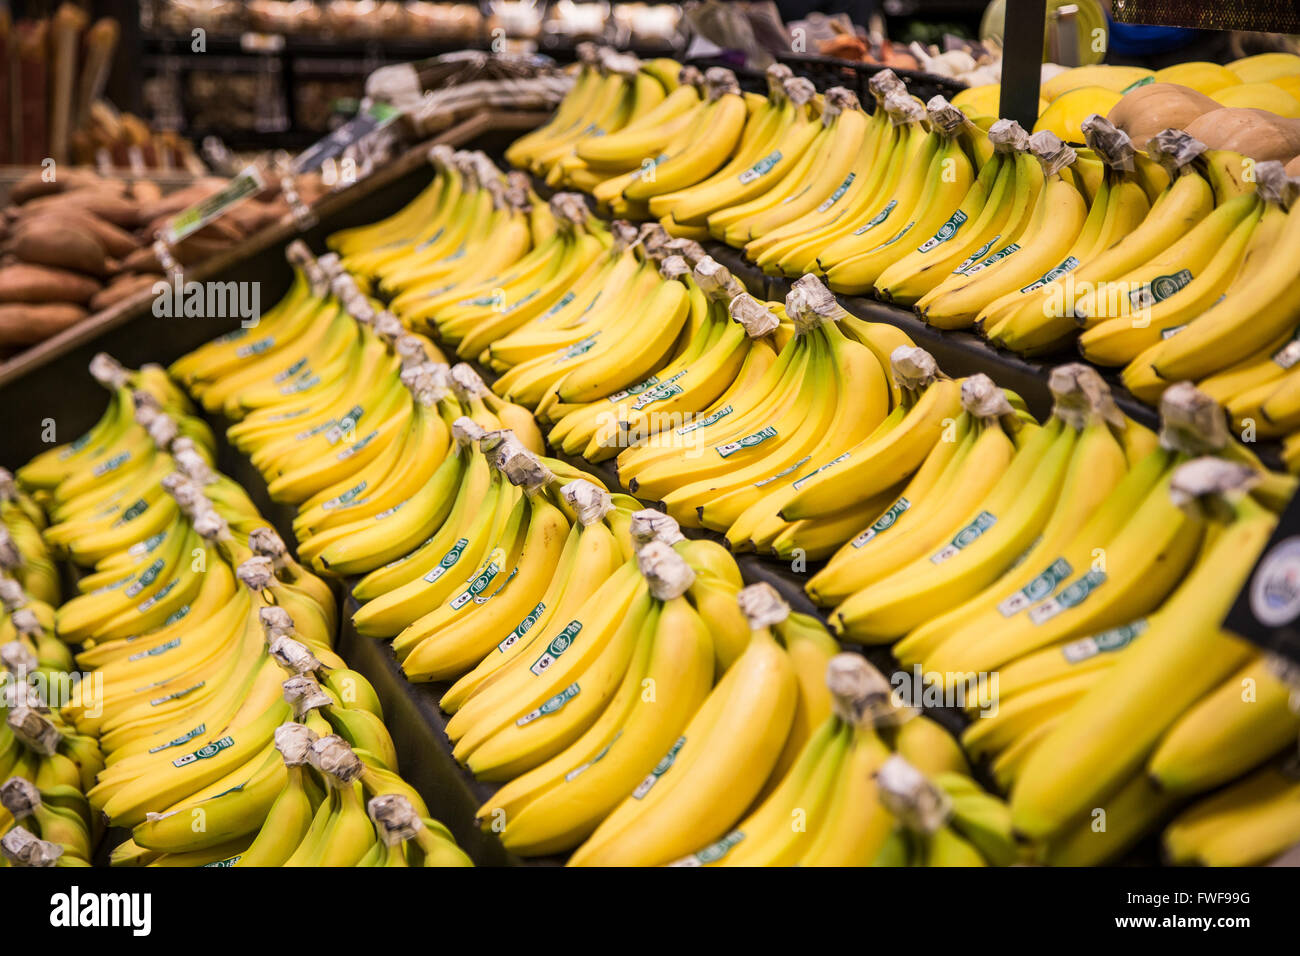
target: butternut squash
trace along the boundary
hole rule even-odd
[[[1152,136],[1166,129],[1186,130],[1191,122],[1203,114],[1220,108],[1219,104],[1208,96],[1189,88],[1175,84],[1155,82],[1135,89],[1125,94],[1106,116],[1110,121],[1129,135],[1136,149],[1141,150]]]
[[[1258,161],[1277,160],[1285,163],[1300,153],[1300,119],[1289,119],[1260,109],[1223,107],[1206,113],[1194,120],[1185,127],[1186,132],[1212,148],[1233,150]]]

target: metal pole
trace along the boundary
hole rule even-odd
[[[1037,120],[1043,40],[1046,20],[1046,0],[1006,0],[1000,97],[1000,117],[1017,120],[1028,131]]]

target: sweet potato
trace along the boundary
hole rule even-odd
[[[19,218],[26,218],[58,210],[87,211],[119,227],[133,229],[141,223],[138,205],[122,196],[120,187],[101,187],[97,186],[72,189],[61,193],[32,200],[18,207]]]
[[[149,180],[138,180],[133,183],[130,190],[132,198],[142,205],[156,202],[162,198],[162,192],[157,183]]]
[[[231,249],[234,244],[228,241],[205,239],[192,236],[182,241],[173,253],[179,263],[185,266],[195,265],[218,253]],[[133,272],[163,272],[151,245],[137,250],[126,257],[121,264],[122,269]]]
[[[115,278],[90,300],[89,307],[91,312],[98,312],[111,307],[139,293],[152,288],[155,283],[162,280],[162,276],[155,274],[123,274]]]
[[[87,230],[65,222],[42,220],[24,224],[9,244],[9,250],[21,260],[32,264],[49,266],[102,277],[107,273],[105,251],[96,238]]]
[[[141,241],[134,235],[90,213],[69,209],[58,209],[30,222],[52,222],[68,224],[89,232],[100,244],[107,255],[120,259],[140,247]]]
[[[38,343],[77,323],[87,317],[87,311],[78,305],[56,303],[52,304],[0,304],[0,346],[26,346]]]
[[[101,284],[93,279],[67,270],[23,263],[17,263],[0,268],[0,303],[33,303],[37,304],[55,302],[85,304],[100,290]]]
[[[14,184],[10,192],[10,201],[20,205],[30,200],[67,191],[72,189],[98,186],[105,182],[97,174],[84,170],[58,168],[54,182],[43,179],[43,171],[32,172]]]

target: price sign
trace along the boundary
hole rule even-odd
[[[258,168],[250,166],[236,176],[221,190],[185,209],[170,221],[162,231],[162,238],[170,245],[174,246],[187,237],[221,216],[228,210],[261,191],[266,186],[263,177]]]
[[[1293,662],[1300,663],[1300,494],[1288,504],[1280,518],[1276,528],[1224,622],[1225,628]]]
[[[375,132],[391,124],[401,115],[401,111],[395,107],[382,103],[374,103],[363,112],[303,152],[293,161],[292,170],[296,176],[319,169],[327,160],[337,157],[349,147]]]

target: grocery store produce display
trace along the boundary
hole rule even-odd
[[[1124,116],[1129,97],[1178,81],[1213,85],[1208,70],[1118,80],[1101,71],[1044,90],[1052,114],[1033,133],[937,97],[922,105],[885,69],[871,79],[871,113],[846,89],[818,92],[781,65],[767,71],[768,95],[743,94],[730,72],[587,50],[553,119],[506,150],[509,174],[484,154],[434,147],[429,184],[387,219],[333,233],[322,256],[292,243],[290,289],[257,323],[136,373],[98,357],[91,370],[110,391],[110,408],[83,440],[41,454],[0,485],[8,670],[26,675],[83,670],[103,691],[93,702],[9,708],[15,779],[0,794],[17,827],[3,845],[11,863],[90,860],[103,822],[132,831],[111,853],[115,865],[464,865],[470,861],[396,766],[398,752],[371,684],[334,650],[340,628],[388,645],[403,676],[442,711],[434,732],[481,799],[473,821],[512,855],[579,865],[1100,865],[1131,854],[1212,865],[1265,864],[1300,839],[1300,790],[1287,759],[1300,731],[1291,689],[1271,657],[1221,627],[1297,484],[1267,466],[1248,441],[1300,432],[1287,407],[1300,302],[1278,256],[1294,243],[1296,181],[1254,141],[1210,142],[1183,128],[1136,129]],[[899,325],[852,314],[862,294],[910,309],[936,330],[970,330],[1020,355],[1084,354],[1050,369],[1042,418],[989,367],[951,375]],[[246,457],[249,489],[214,470],[219,451]],[[264,493],[284,525],[282,540],[252,503]],[[1093,366],[1115,367],[1149,417]],[[63,600],[58,561],[72,566],[77,594]],[[65,837],[49,806],[85,824]],[[723,242],[748,264],[726,269]]]

